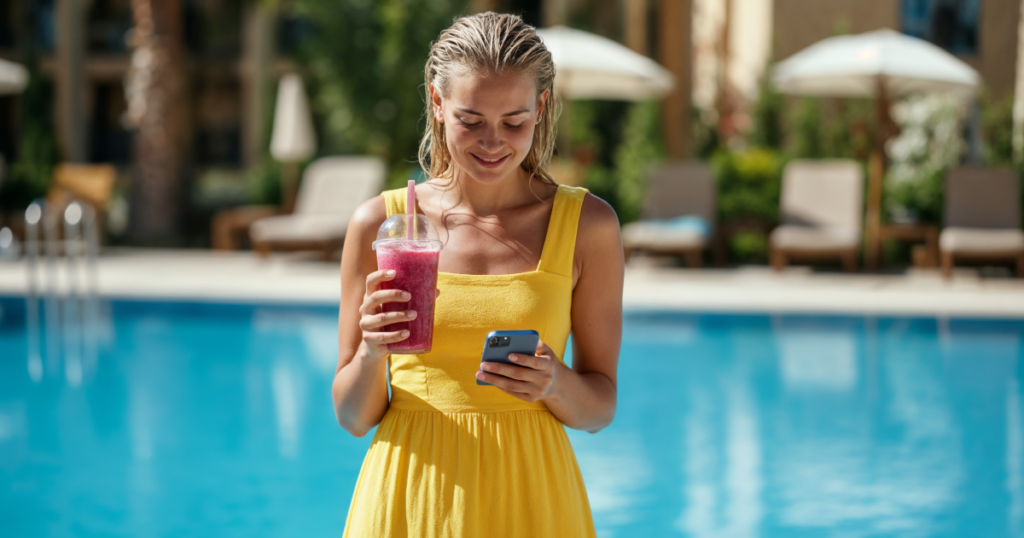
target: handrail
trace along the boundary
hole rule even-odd
[[[72,201],[61,214],[42,199],[32,202],[25,211],[27,292],[28,371],[32,381],[41,382],[46,374],[55,375],[60,371],[62,359],[65,380],[71,386],[79,386],[86,374],[96,371],[100,307],[98,296],[98,241],[95,211],[90,205]],[[65,286],[61,285],[58,257],[64,255]],[[44,323],[40,328],[40,306],[41,298]],[[45,365],[43,359],[42,348],[45,348]],[[58,237],[62,227],[63,237]]]

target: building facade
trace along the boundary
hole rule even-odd
[[[680,85],[665,103],[666,140],[673,154],[685,157],[691,104],[702,110],[730,109],[742,115],[754,98],[768,62],[783,59],[820,40],[841,33],[857,33],[889,27],[930,40],[946,48],[980,71],[986,89],[998,99],[1012,93],[1016,84],[1022,0],[468,0],[467,11],[500,10],[521,13],[528,22],[539,25],[565,24],[580,26],[619,41],[659,61],[675,74]],[[244,169],[257,163],[265,152],[274,80],[296,66],[287,58],[302,34],[289,28],[290,20],[265,3],[234,0],[177,0],[181,2],[187,107],[188,169],[194,175],[206,169]],[[131,160],[132,133],[126,122],[125,79],[131,64],[132,0],[0,0],[0,58],[22,62],[26,45],[40,50],[38,66],[43,76],[52,81],[52,112],[62,161],[109,162],[126,168]],[[21,102],[17,96],[1,96],[0,101],[0,152],[8,162],[17,157],[20,127],[17,112]]]

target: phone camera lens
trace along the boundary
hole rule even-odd
[[[497,337],[493,337],[489,339],[489,347],[499,347],[499,338]]]

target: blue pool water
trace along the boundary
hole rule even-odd
[[[821,536],[1024,536],[1024,321],[655,313],[627,314],[620,368],[619,408],[614,424],[597,435],[570,432],[601,536],[786,537]],[[44,336],[40,363],[29,368],[24,302],[0,298],[0,536],[340,536],[359,466],[371,438],[353,439],[335,424],[329,389],[337,354],[334,308],[129,302],[102,303],[97,323],[86,330],[68,323]],[[51,327],[67,316],[65,308],[51,319]]]

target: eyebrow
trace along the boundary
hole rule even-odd
[[[523,109],[507,113],[502,115],[504,117],[512,116],[524,113],[530,112],[529,109]],[[459,111],[473,115],[484,116],[484,114],[475,111],[470,109],[462,108],[458,108]]]

